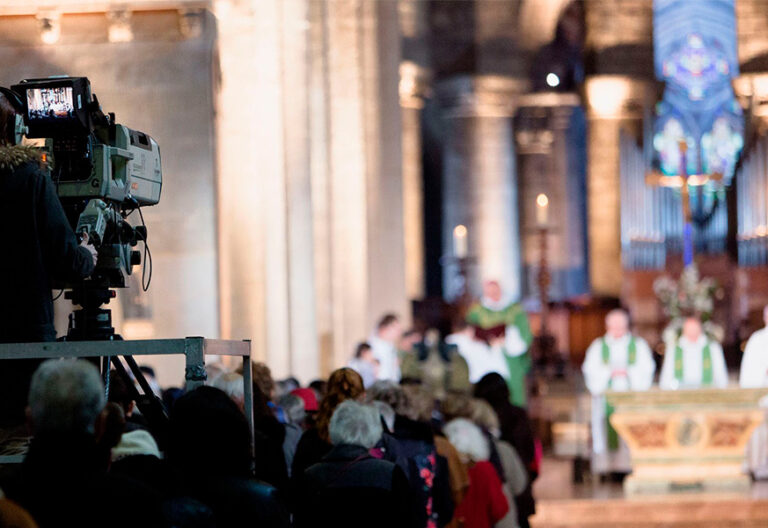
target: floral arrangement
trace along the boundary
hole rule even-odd
[[[704,332],[710,339],[721,342],[724,336],[724,328],[712,321],[716,299],[722,299],[724,293],[713,278],[701,278],[696,264],[690,264],[685,268],[677,281],[668,276],[659,277],[654,283],[653,288],[664,308],[664,312],[671,320],[663,332],[662,337],[665,342],[672,342],[680,335],[685,317],[692,316],[697,316],[701,319]]]

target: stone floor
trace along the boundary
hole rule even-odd
[[[671,527],[678,528],[755,528],[768,526],[768,481],[756,482],[749,494],[737,495],[714,495],[682,494],[625,499],[620,484],[590,481],[577,485],[572,484],[572,465],[570,461],[548,457],[544,459],[540,478],[535,482],[534,491],[537,501],[537,515],[531,519],[533,528],[641,528]]]

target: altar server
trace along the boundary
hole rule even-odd
[[[682,334],[678,339],[670,343],[666,343],[665,355],[660,378],[660,389],[667,390],[708,388],[727,388],[728,380],[727,370],[721,345],[704,334],[701,322],[698,317],[687,317],[683,323]]]
[[[741,388],[759,388],[768,387],[768,305],[763,309],[763,320],[766,326],[752,334],[747,342],[741,364],[739,383]],[[768,479],[768,425],[764,421],[755,431],[747,449],[747,456],[749,469],[756,479]]]
[[[655,370],[655,364],[649,347],[645,340],[630,333],[628,313],[623,310],[617,309],[610,312],[606,318],[606,334],[593,342],[588,349],[582,368],[587,388],[592,395],[592,442],[593,446],[592,469],[596,474],[617,473],[628,473],[631,469],[628,450],[608,421],[613,410],[607,403],[604,395],[606,391],[646,391],[651,387]]]

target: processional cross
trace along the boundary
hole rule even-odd
[[[651,186],[680,188],[683,213],[683,262],[686,267],[693,263],[693,216],[691,211],[689,186],[702,186],[710,181],[720,181],[723,177],[723,173],[703,174],[697,174],[689,175],[687,168],[687,152],[688,148],[686,140],[682,139],[678,142],[681,160],[681,175],[668,176],[655,171],[646,176],[646,183]]]

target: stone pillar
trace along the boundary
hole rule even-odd
[[[525,85],[522,81],[502,76],[457,77],[435,87],[444,107],[447,126],[444,160],[444,196],[443,241],[446,255],[452,254],[453,246],[452,233],[455,226],[461,224],[467,226],[469,255],[476,258],[476,265],[470,266],[469,287],[472,294],[479,295],[482,280],[499,279],[506,292],[517,300],[521,294],[521,272],[517,185],[512,117],[514,96],[524,91]],[[457,295],[456,268],[448,265],[444,280],[444,290],[448,299]]]
[[[347,362],[355,343],[368,337],[375,319],[385,310],[406,314],[401,133],[398,92],[399,40],[396,3],[367,0],[312,1],[308,0],[219,0],[221,87],[219,95],[219,222],[223,336],[253,339],[257,356],[268,362],[277,378],[293,373],[305,382]]]
[[[588,232],[590,281],[594,295],[619,297],[621,291],[622,279],[620,218],[619,133],[624,130],[633,134],[638,140],[642,138],[642,119],[646,109],[655,102],[656,91],[654,83],[652,31],[653,23],[653,0],[587,0],[585,8],[587,32],[586,44],[592,59],[586,82],[586,102],[588,114]]]
[[[422,141],[421,111],[424,105],[424,99],[428,78],[428,71],[412,62],[403,62],[400,66],[400,99],[402,126],[403,188],[404,232],[405,238],[406,292],[408,299],[419,299],[425,296],[425,264],[424,243]]]
[[[280,48],[281,12],[277,2],[270,0],[262,2],[218,0],[214,6],[218,22],[220,78],[217,111],[218,158],[218,215],[222,337],[233,339],[251,339],[255,358],[269,363],[279,377],[290,369],[288,355],[288,314],[286,250],[279,243],[286,240],[286,216],[278,211],[285,203],[284,133],[282,109]]]
[[[523,239],[524,297],[534,299],[538,296],[538,276],[540,257],[540,238],[536,216],[536,199],[539,193],[545,193],[549,200],[549,214],[548,257],[551,279],[549,298],[555,301],[563,300],[585,294],[589,292],[587,261],[586,218],[586,120],[579,95],[572,93],[539,93],[521,96],[515,122],[515,133],[519,182],[521,235]]]
[[[620,132],[624,130],[641,138],[643,109],[649,93],[653,93],[653,86],[646,82],[622,76],[605,75],[588,77],[586,84],[589,132],[588,139],[588,177],[587,181],[589,261],[590,279],[593,295],[619,297],[621,293],[623,274],[621,257],[620,188]]]

